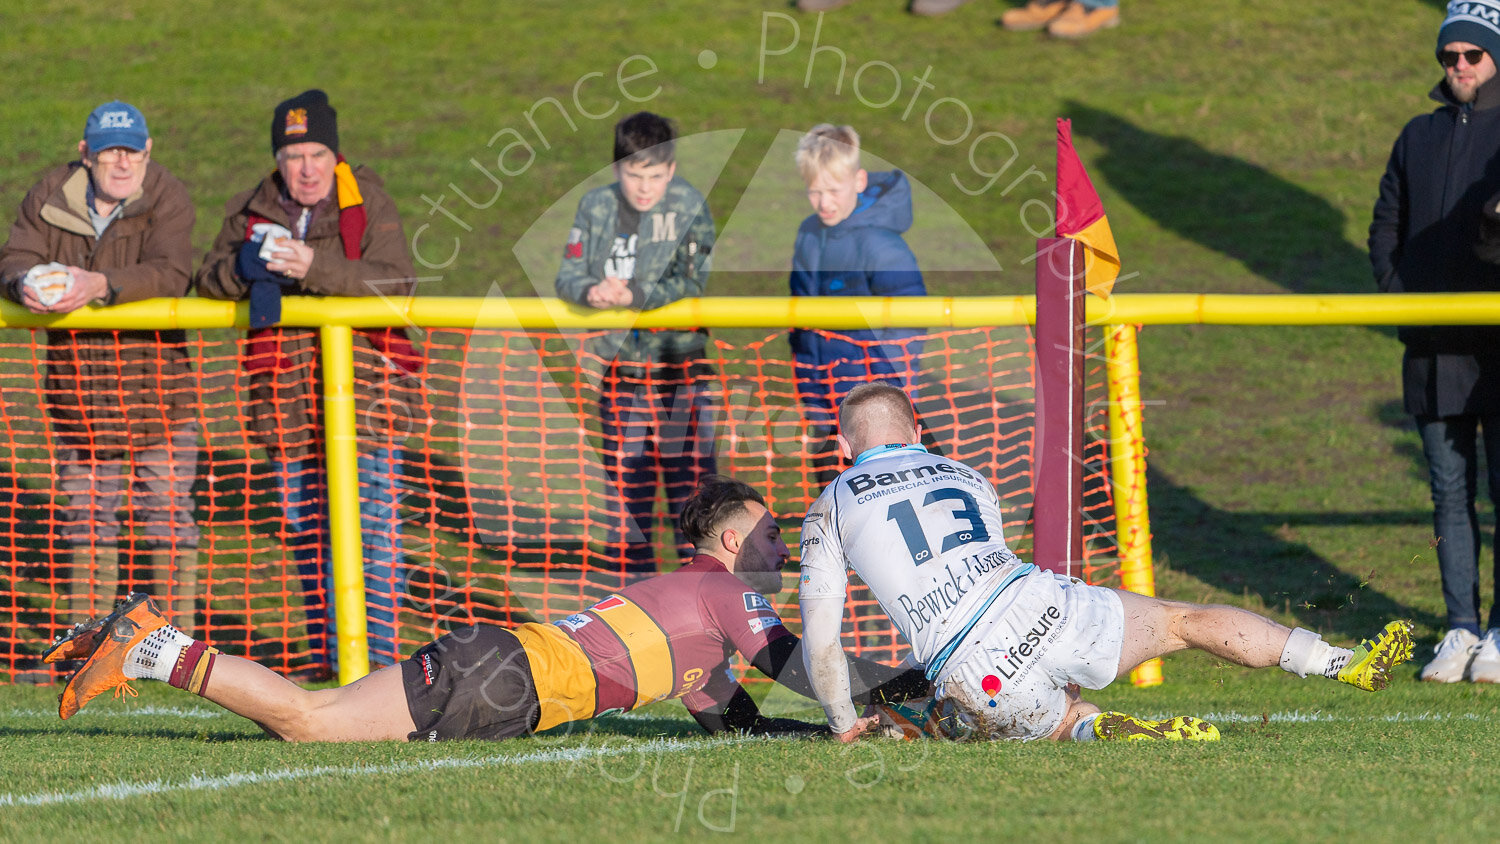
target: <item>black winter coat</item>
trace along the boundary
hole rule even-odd
[[[1500,291],[1500,266],[1480,260],[1480,231],[1487,201],[1500,191],[1500,82],[1493,81],[1481,87],[1473,104],[1459,104],[1443,81],[1429,95],[1443,107],[1410,120],[1396,141],[1381,183],[1369,237],[1369,251],[1377,285],[1382,292],[1447,292]],[[1403,326],[1398,333],[1406,348],[1403,364],[1404,409],[1416,416],[1451,416],[1463,414],[1500,414],[1500,326]]]

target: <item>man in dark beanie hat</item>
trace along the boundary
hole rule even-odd
[[[275,109],[271,126],[271,143],[273,155],[283,147],[290,144],[311,142],[323,144],[336,154],[339,152],[336,110],[329,104],[326,93],[314,88],[281,103]]]
[[[302,575],[311,651],[320,668],[332,669],[331,563],[326,525],[326,499],[316,330],[278,328],[282,296],[397,296],[411,294],[414,273],[398,211],[379,178],[365,167],[352,168],[339,153],[337,115],[324,92],[315,88],[278,104],[273,113],[270,142],[278,168],[253,188],[229,201],[223,227],[195,277],[202,296],[250,302],[251,328],[243,361],[250,378],[249,433],[264,446],[277,470],[294,556]],[[396,614],[403,585],[396,492],[402,441],[416,418],[419,359],[402,329],[357,331],[355,343],[360,490],[368,624],[372,663],[391,664],[399,657]]]
[[[1445,76],[1429,94],[1441,107],[1411,120],[1398,137],[1381,183],[1369,237],[1370,256],[1379,290],[1395,292],[1500,291],[1500,273],[1476,254],[1486,199],[1500,191],[1500,171],[1491,164],[1500,150],[1500,83],[1494,82],[1500,45],[1500,0],[1452,0],[1437,37],[1437,57]],[[1478,580],[1479,529],[1476,514],[1478,442],[1482,433],[1492,498],[1500,489],[1500,328],[1492,326],[1404,326],[1398,331],[1405,348],[1402,369],[1405,410],[1415,418],[1429,467],[1437,554],[1447,612],[1447,631],[1419,676],[1427,682],[1500,682],[1500,606],[1491,606],[1487,625],[1481,628]]]
[[[1500,49],[1500,3],[1495,0],[1454,0],[1448,4],[1447,13],[1439,32],[1436,48],[1439,60],[1446,67],[1453,67],[1452,59],[1444,59],[1444,50],[1457,51],[1452,45],[1462,42],[1472,47],[1484,50],[1492,59]]]

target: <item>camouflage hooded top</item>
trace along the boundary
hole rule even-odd
[[[674,176],[660,202],[647,211],[637,211],[624,198],[617,183],[591,190],[580,201],[555,284],[559,297],[586,306],[588,290],[605,277],[605,264],[617,235],[637,237],[634,271],[628,283],[634,296],[629,308],[648,311],[684,298],[703,296],[716,229],[704,197],[687,181]],[[614,360],[645,363],[687,359],[704,353],[707,332],[641,329],[609,333],[590,342],[588,350],[608,362]]]

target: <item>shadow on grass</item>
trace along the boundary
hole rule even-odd
[[[1345,241],[1345,214],[1321,197],[1254,164],[1204,148],[1194,140],[1153,133],[1118,115],[1069,100],[1063,112],[1072,117],[1075,134],[1097,142],[1104,150],[1091,171],[1144,214],[1172,232],[1218,252],[1292,293],[1371,293],[1375,291],[1367,252]],[[1394,328],[1378,327],[1377,331],[1394,335]]]
[[[673,718],[631,714],[627,716],[605,716],[592,720],[561,725],[550,730],[535,734],[539,738],[553,739],[586,735],[599,735],[635,738],[678,737],[705,737],[705,731],[693,721]]]
[[[1413,417],[1405,411],[1402,399],[1398,397],[1375,403],[1372,412],[1373,418],[1383,427],[1411,433],[1411,439],[1399,441],[1393,447],[1393,452],[1409,463],[1409,475],[1412,481],[1425,486],[1429,483],[1428,467],[1415,421]],[[1482,465],[1478,476],[1482,483],[1485,476]]]
[[[1425,511],[1374,511],[1355,513],[1286,512],[1227,512],[1216,508],[1152,470],[1147,469],[1155,548],[1169,553],[1171,568],[1231,594],[1258,597],[1268,610],[1290,612],[1302,626],[1351,639],[1363,638],[1392,618],[1406,618],[1426,627],[1441,628],[1444,618],[1420,609],[1378,589],[1379,570],[1358,576],[1343,571],[1305,545],[1282,538],[1278,533],[1286,527],[1359,525],[1364,526],[1428,524],[1431,514]]]
[[[256,734],[218,730],[210,731],[154,727],[140,727],[105,725],[76,727],[58,719],[55,726],[35,727],[0,727],[0,737],[8,738],[105,737],[113,738],[130,737],[149,739],[183,739],[217,743],[251,741],[259,742],[280,741],[264,734]]]

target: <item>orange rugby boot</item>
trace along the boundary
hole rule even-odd
[[[64,720],[68,719],[99,694],[112,689],[134,694],[123,671],[126,654],[151,633],[168,624],[150,597],[142,593],[131,593],[94,631],[94,645],[86,661],[70,678],[60,697],[59,715]],[[66,637],[64,641],[53,647],[53,651],[63,650],[66,643],[81,640],[82,636],[75,639]],[[81,654],[81,646],[72,652]]]

